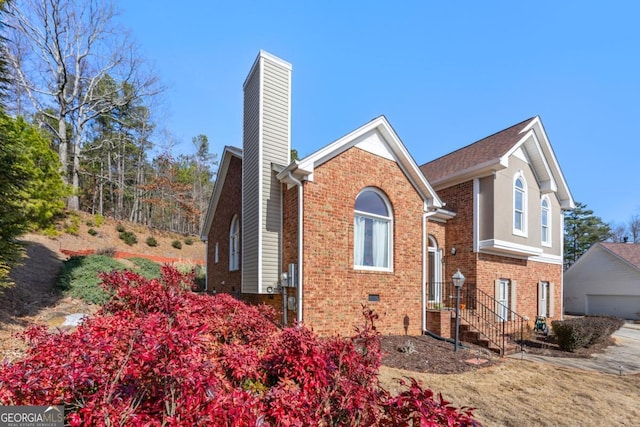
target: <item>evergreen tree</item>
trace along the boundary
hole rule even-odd
[[[592,210],[587,209],[587,205],[577,202],[574,209],[565,213],[565,221],[564,230],[565,234],[564,245],[564,263],[565,269],[570,266],[595,243],[607,240],[611,234],[610,226],[602,221],[600,217],[594,215]]]

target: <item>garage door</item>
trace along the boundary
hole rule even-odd
[[[587,295],[586,308],[586,314],[591,315],[607,315],[636,320],[640,319],[640,296],[622,295]]]

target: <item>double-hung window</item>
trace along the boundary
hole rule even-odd
[[[526,226],[526,205],[527,201],[526,196],[526,184],[524,178],[519,174],[514,181],[514,194],[513,227],[513,233],[526,236],[527,231]]]
[[[378,190],[371,188],[366,188],[357,196],[355,204],[354,243],[354,268],[359,269],[364,269],[388,271],[392,271],[392,265],[393,217],[390,205],[385,195]]]
[[[551,227],[550,220],[551,216],[550,211],[550,204],[548,196],[543,196],[541,203],[541,243],[546,246],[551,246]]]

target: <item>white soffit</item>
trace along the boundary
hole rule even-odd
[[[519,147],[513,154],[513,156],[527,163],[529,163],[527,157],[521,147]]]
[[[396,161],[396,159],[389,149],[387,143],[383,141],[379,133],[375,132],[370,133],[366,134],[359,138],[358,137],[359,141],[356,141],[355,147],[363,150],[378,156],[392,161]]]

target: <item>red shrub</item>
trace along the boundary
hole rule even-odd
[[[115,272],[102,276],[103,285],[115,294],[97,315],[87,320],[72,333],[49,333],[41,326],[25,331],[24,338],[32,345],[23,359],[0,367],[0,405],[65,405],[68,425],[180,426],[184,425],[283,426],[322,425],[474,425],[470,410],[459,411],[441,399],[436,401],[431,390],[423,390],[414,380],[408,390],[394,397],[379,387],[377,376],[381,358],[379,337],[374,325],[376,314],[365,309],[365,325],[350,339],[335,338],[322,340],[304,327],[279,329],[275,324],[273,311],[265,307],[248,306],[227,295],[210,296],[191,292],[192,278],[165,266],[160,280],[149,280],[131,272]]]

